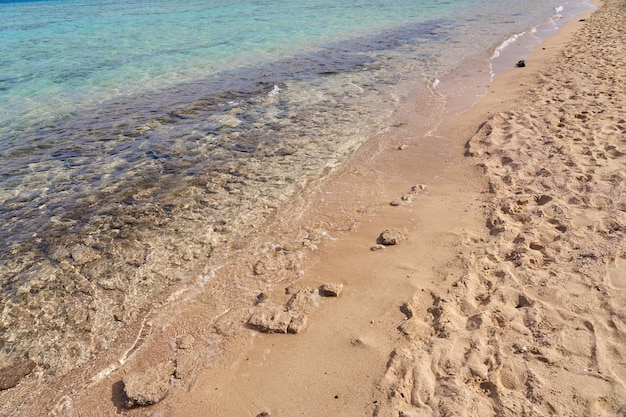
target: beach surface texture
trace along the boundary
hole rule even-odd
[[[0,372],[0,383],[13,386],[0,392],[1,416],[269,416],[276,417],[381,416],[626,416],[626,69],[626,4],[621,0],[608,0],[568,23],[524,58],[525,64],[497,76],[480,102],[466,109],[475,100],[472,92],[451,100],[440,125],[421,138],[414,135],[422,128],[410,103],[399,110],[396,124],[360,147],[343,168],[324,183],[296,197],[302,201],[299,212],[279,210],[261,235],[275,238],[259,258],[239,267],[252,268],[259,284],[241,307],[218,310],[213,300],[225,294],[199,292],[184,298],[175,294],[141,313],[144,318],[123,331],[115,343],[129,347],[120,358],[116,349],[50,383],[38,379],[35,364],[26,360]],[[299,279],[275,279],[297,270]],[[238,274],[236,265],[216,272]]]

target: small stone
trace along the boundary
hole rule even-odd
[[[214,115],[209,117],[209,121],[216,123],[220,129],[223,128],[235,128],[241,125],[243,122],[233,115],[226,114],[224,115]]]
[[[381,244],[377,244],[370,247],[371,252],[372,251],[375,251],[383,249],[385,249],[385,246]]]
[[[261,303],[265,301],[269,298],[267,294],[263,292],[260,292],[256,297],[256,303]]]
[[[23,378],[28,375],[32,372],[36,365],[32,360],[28,359],[13,364],[0,370],[0,391],[15,387],[19,382]]]
[[[405,150],[408,146],[406,144],[402,144],[398,146],[397,149],[398,150]]]
[[[260,260],[254,264],[253,269],[253,273],[256,275],[263,275],[267,273],[271,268],[268,268],[267,263],[269,262],[265,259]]]
[[[266,411],[260,413],[255,417],[270,417],[270,413]]]
[[[296,284],[293,284],[285,288],[285,294],[291,295],[296,293],[297,292],[301,289],[300,285]]]
[[[186,334],[178,337],[177,337],[176,341],[176,345],[178,349],[188,349],[192,348],[195,341],[195,339],[192,335]]]
[[[341,292],[343,289],[343,284],[339,283],[329,283],[321,286],[319,290],[320,295],[324,296],[325,297],[338,297]]]
[[[100,255],[93,249],[89,247],[82,244],[79,244],[74,246],[71,250],[70,255],[72,259],[77,266],[81,266],[100,258]]]
[[[396,207],[394,206],[398,206],[402,205],[402,200],[400,199],[396,199],[391,202],[390,201],[390,205]]]
[[[516,67],[521,68],[525,67],[526,65],[524,60],[520,60],[516,65]]]
[[[128,374],[123,378],[124,392],[127,398],[125,405],[128,408],[147,406],[155,404],[163,400],[169,392],[170,384],[170,379],[175,370],[174,364],[170,362],[165,362],[146,370]]]
[[[400,242],[408,238],[408,228],[403,228],[399,230],[386,230],[381,233],[377,241],[378,244],[386,245],[387,246],[392,245],[396,245]]]

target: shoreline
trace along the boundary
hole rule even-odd
[[[474,163],[461,154],[469,125],[475,132],[485,116],[511,104],[503,103],[502,97],[513,88],[518,96],[528,89],[537,71],[545,70],[544,64],[554,57],[563,46],[560,41],[573,33],[561,28],[558,34],[541,44],[545,48],[528,58],[528,67],[544,69],[523,72],[521,80],[517,70],[498,76],[490,88],[490,93],[462,117],[464,122],[440,125],[437,134],[405,140],[415,134],[410,108],[400,114],[398,126],[391,133],[382,133],[389,141],[368,144],[340,175],[323,185],[320,194],[323,198],[310,208],[298,224],[306,224],[309,238],[317,230],[318,235],[308,241],[319,249],[308,253],[303,262],[304,275],[298,283],[313,289],[324,283],[340,281],[345,289],[338,299],[318,299],[319,306],[310,310],[308,328],[300,335],[237,335],[227,346],[209,343],[207,347],[180,348],[172,338],[173,332],[180,335],[195,334],[194,340],[201,340],[205,330],[193,327],[202,322],[201,317],[209,311],[210,297],[193,299],[191,305],[181,306],[177,314],[185,317],[182,326],[164,318],[162,311],[155,320],[148,320],[148,328],[154,326],[153,338],[127,365],[96,381],[91,394],[78,394],[70,404],[59,403],[55,415],[80,415],[95,406],[101,407],[103,398],[117,407],[102,410],[103,416],[121,411],[115,382],[132,369],[148,368],[155,357],[175,362],[180,369],[183,365],[190,371],[159,406],[125,412],[128,415],[141,415],[143,411],[168,415],[195,415],[207,409],[220,415],[256,415],[268,411],[271,415],[294,415],[297,412],[308,412],[307,415],[340,415],[366,412],[385,415],[387,404],[397,410],[400,391],[394,379],[411,368],[402,363],[402,349],[407,337],[425,337],[430,330],[422,326],[425,322],[399,332],[395,328],[412,319],[399,307],[407,302],[411,317],[426,316],[425,306],[432,295],[447,287],[453,275],[462,276],[465,267],[449,257],[468,250],[468,242],[488,240],[483,222],[485,206],[481,192],[485,187],[483,175]],[[397,246],[374,252],[369,250],[380,231],[388,228],[409,227],[409,239]],[[413,201],[393,208],[388,203],[409,193],[413,185],[425,184],[427,187],[409,197]],[[283,304],[288,298],[281,283],[268,293],[270,301]],[[237,410],[231,408],[240,398],[248,398]],[[203,362],[207,368],[199,372],[189,370]],[[441,167],[432,154],[441,154],[445,163]],[[324,225],[335,224],[335,229],[324,234]],[[566,25],[569,31],[581,25],[573,21]],[[206,365],[207,359],[221,357],[218,363]],[[442,211],[452,207],[453,215],[442,215]],[[445,152],[441,142],[442,137],[447,143]],[[451,228],[448,222],[455,218],[456,222]],[[388,369],[385,364],[401,364]],[[410,294],[417,293],[412,305]],[[413,169],[419,160],[420,171]],[[223,316],[229,326],[227,311]]]

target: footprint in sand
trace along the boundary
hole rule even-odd
[[[509,390],[521,390],[524,386],[526,382],[526,372],[520,367],[513,363],[507,363],[500,369],[499,374],[499,379],[502,386]]]
[[[626,259],[621,258],[616,261],[616,267],[612,269],[609,273],[609,283],[614,287],[620,289],[626,289]]]

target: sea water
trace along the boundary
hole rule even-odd
[[[327,178],[374,133],[393,123],[392,115],[405,98],[408,86],[425,106],[446,106],[437,83],[469,62],[480,64],[476,71],[489,70],[490,57],[500,54],[496,47],[525,33],[532,38],[538,24],[548,31],[561,21],[561,15],[591,7],[581,0],[397,0],[195,0],[167,1],[141,0],[42,0],[38,1],[0,1],[0,327],[1,364],[26,355],[51,374],[63,374],[107,348],[124,325],[140,318],[144,310],[176,289],[199,284],[192,272],[228,261],[233,245],[238,245],[299,192]],[[437,125],[424,110],[424,125]]]

